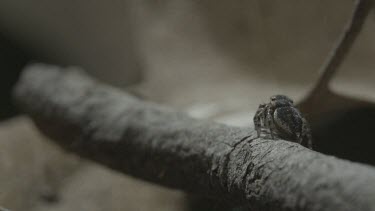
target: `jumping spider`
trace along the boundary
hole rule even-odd
[[[260,137],[261,129],[262,127],[269,130],[272,139],[274,139],[274,133],[276,133],[279,137],[302,144],[305,140],[307,143],[307,147],[312,149],[312,142],[310,130],[309,126],[306,120],[294,105],[291,99],[284,95],[275,95],[270,98],[270,102],[266,104],[261,104],[258,109],[254,117],[254,121],[255,129],[257,132],[257,136]]]

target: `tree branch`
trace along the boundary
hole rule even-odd
[[[15,89],[14,95],[17,103],[26,113],[30,115],[40,129],[64,148],[116,170],[124,173],[169,187],[176,188],[195,193],[229,200],[233,203],[247,206],[252,210],[305,210],[309,211],[334,210],[347,211],[375,210],[375,170],[371,167],[342,160],[312,151],[295,143],[279,140],[257,139],[253,128],[237,128],[202,120],[193,119],[183,114],[149,102],[144,102],[120,91],[92,80],[82,72],[71,70],[63,71],[59,67],[35,65],[26,69]]]

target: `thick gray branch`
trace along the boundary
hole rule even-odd
[[[237,128],[202,120],[193,119],[183,114],[152,103],[139,100],[127,94],[93,80],[80,71],[64,70],[51,66],[35,65],[25,70],[14,92],[15,100],[24,111],[31,116],[39,128],[63,147],[82,156],[124,173],[169,187],[177,188],[191,192],[230,200],[233,204],[243,204],[255,210],[335,210],[346,211],[375,210],[375,170],[371,167],[342,160],[312,151],[297,144],[281,140],[256,139],[253,128]]]

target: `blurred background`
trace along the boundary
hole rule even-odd
[[[36,130],[29,118],[19,114],[11,102],[11,89],[24,66],[35,61],[67,66],[80,66],[93,76],[103,81],[147,99],[182,110],[194,117],[210,119],[227,124],[244,127],[252,126],[252,117],[260,103],[268,102],[270,96],[276,94],[286,94],[298,102],[307,96],[319,77],[318,70],[350,17],[353,6],[353,0],[309,1],[287,0],[283,1],[269,0],[233,1],[187,0],[109,0],[105,1],[87,0],[76,1],[72,0],[1,0],[0,5],[0,118],[0,206],[13,210],[30,210],[34,211],[55,210],[61,211],[78,210],[192,210],[191,200],[181,191],[167,189],[117,173],[61,150]],[[316,150],[343,158],[368,164],[375,164],[372,132],[375,118],[374,107],[368,106],[343,111],[328,120],[312,122]],[[371,106],[375,99],[375,64],[373,60],[375,53],[375,27],[373,14],[371,14],[347,59],[330,84],[330,89],[347,100],[354,99],[368,102]],[[343,129],[349,133],[342,135]]]

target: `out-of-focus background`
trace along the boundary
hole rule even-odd
[[[0,206],[13,210],[31,210],[35,211],[54,210],[62,211],[73,210],[189,210],[190,203],[185,194],[179,191],[167,189],[117,173],[61,150],[37,131],[30,120],[24,116],[17,116],[17,111],[11,103],[10,93],[22,67],[33,61],[82,67],[92,75],[106,82],[153,101],[179,109],[197,118],[205,118],[237,126],[251,126],[253,115],[259,103],[267,102],[270,95],[279,93],[289,95],[297,102],[307,95],[319,76],[318,70],[350,16],[353,6],[353,0],[311,1],[285,0],[218,1],[202,0],[156,0],[152,1],[138,0],[77,1],[17,0],[1,0],[0,5],[0,118]],[[375,63],[373,59],[375,54],[375,29],[374,18],[371,14],[361,34],[348,58],[330,85],[331,89],[342,95],[372,102],[375,101]]]

